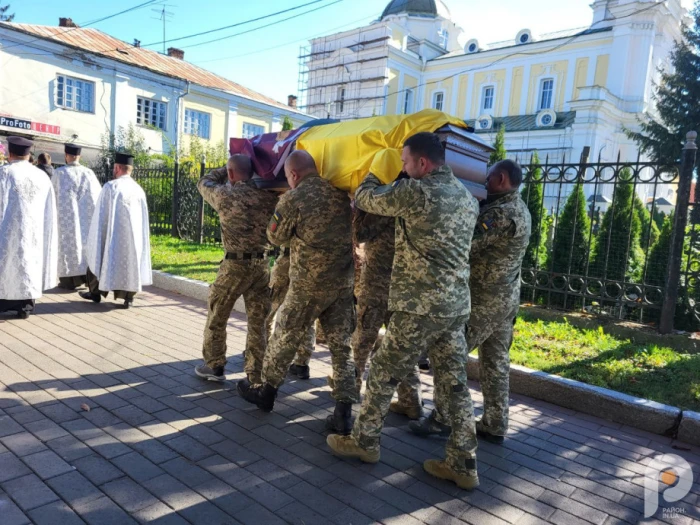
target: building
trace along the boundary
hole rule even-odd
[[[296,109],[295,97],[290,97],[290,105],[279,102],[185,61],[183,51],[171,47],[166,55],[140,47],[138,41],[128,44],[95,29],[78,27],[69,19],[62,18],[58,27],[1,22],[0,27],[0,65],[4,81],[0,85],[0,135],[18,134],[34,137],[37,151],[46,151],[59,159],[63,158],[62,142],[71,141],[84,145],[83,154],[88,161],[97,157],[104,134],[137,125],[152,153],[168,153],[174,146],[186,148],[191,137],[196,135],[209,144],[227,143],[230,137],[250,137],[261,133],[281,130],[283,119],[288,116],[297,127],[312,118]]]
[[[624,134],[624,128],[635,129],[644,113],[654,111],[652,100],[653,83],[659,79],[659,70],[670,66],[669,57],[675,41],[681,38],[681,24],[687,15],[679,0],[593,0],[590,22],[583,27],[538,35],[523,27],[511,40],[489,44],[470,38],[468,20],[463,28],[452,16],[445,0],[390,0],[379,19],[368,26],[313,39],[300,55],[300,106],[313,116],[348,119],[385,114],[408,113],[432,107],[465,119],[490,143],[501,125],[506,127],[506,146],[510,155],[526,162],[537,149],[541,159],[578,161],[585,145],[591,148],[591,161],[616,159],[619,151],[623,159],[637,159],[637,146]],[[640,188],[641,198],[651,197],[651,187]]]

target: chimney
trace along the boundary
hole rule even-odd
[[[60,18],[59,19],[59,27],[74,28],[78,28],[79,26],[73,22],[71,18],[66,18],[62,17]]]
[[[175,48],[171,47],[167,49],[167,54],[168,56],[182,60],[184,60],[185,51]]]
[[[297,107],[297,103],[298,97],[294,95],[289,95],[288,98],[288,106],[289,106],[296,109]]]
[[[141,41],[137,39],[134,39],[133,46],[139,48],[141,47]]]

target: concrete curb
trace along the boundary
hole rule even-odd
[[[635,397],[516,365],[511,365],[510,378],[511,392],[524,395],[584,413],[643,430],[662,435],[672,429],[678,429],[678,439],[694,445],[700,445],[700,413],[682,411],[678,408]],[[202,282],[153,270],[153,286],[206,302],[209,294],[209,285]],[[479,361],[477,356],[469,356],[468,367],[468,377],[475,380],[479,379]],[[244,301],[240,299],[233,308],[238,312],[245,313]]]

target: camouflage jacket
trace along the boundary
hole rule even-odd
[[[396,217],[396,251],[393,264],[389,302],[389,311],[399,311],[434,317],[454,317],[470,314],[469,271],[469,253],[478,211],[477,201],[453,175],[451,168],[443,165],[422,179],[399,180],[390,185],[383,186],[379,179],[370,174],[359,187],[355,196],[357,207],[370,213]]]
[[[228,252],[244,253],[261,252],[266,250],[269,246],[266,235],[266,227],[273,213],[277,199],[276,194],[270,191],[258,189],[253,182],[239,182],[232,184],[228,181],[226,168],[219,168],[202,177],[198,183],[198,189],[203,197],[219,215],[224,249]]]
[[[388,294],[395,251],[395,218],[371,214],[356,208],[353,219],[353,232],[355,243],[360,244],[364,243],[364,259],[357,289],[357,294],[384,295],[385,299]]]
[[[500,301],[506,301],[510,298],[519,297],[521,265],[528,245],[531,233],[531,217],[528,209],[517,190],[490,202],[485,202],[480,211],[472,242],[471,263],[472,278],[471,285],[473,303],[480,302],[496,298]]]
[[[311,175],[303,179],[296,188],[288,191],[281,197],[267,229],[268,240],[278,246],[290,243],[290,288],[299,285],[313,291],[327,289],[349,288],[353,286],[354,273],[352,231],[352,212],[349,199],[346,193],[333,187],[329,182],[316,175]]]

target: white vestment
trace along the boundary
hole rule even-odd
[[[42,296],[42,291],[57,286],[57,237],[56,214],[54,191],[51,182],[44,172],[33,166],[27,161],[15,161],[0,167],[0,299],[11,300],[37,299]]]
[[[87,240],[94,210],[101,188],[96,176],[92,170],[77,163],[73,163],[55,170],[52,181],[56,197],[59,241],[58,246],[58,277],[85,276],[87,267]]]
[[[92,220],[88,241],[88,265],[92,273],[96,275],[99,281],[99,290],[104,292],[115,291],[140,292],[143,286],[152,284],[148,208],[145,194],[141,187],[128,175],[106,183],[101,191]]]

